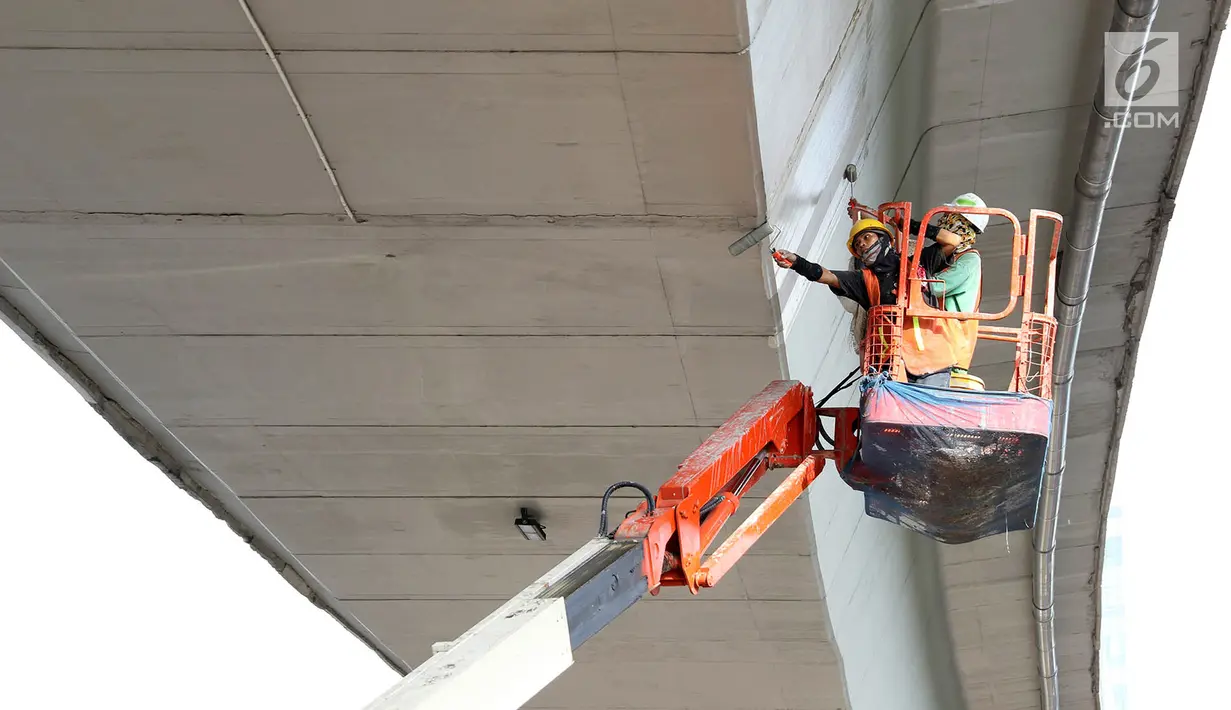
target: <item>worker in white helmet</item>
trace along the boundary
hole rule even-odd
[[[923,236],[936,242],[922,249],[920,263],[929,281],[925,284],[927,291],[935,300],[936,307],[951,312],[978,312],[981,295],[981,257],[974,247],[977,239],[990,221],[987,214],[950,212],[940,214],[936,225],[928,225]],[[932,325],[943,328],[948,341],[967,353],[965,360],[920,378],[920,383],[943,387],[948,387],[953,373],[964,373],[969,365],[968,359],[977,341],[977,321],[946,321]],[[945,205],[951,207],[986,207],[985,202],[975,193],[964,193]],[[912,219],[911,233],[920,234],[920,224]],[[908,325],[919,329],[918,318]]]
[[[924,237],[936,242],[923,249],[920,263],[929,279],[937,280],[928,284],[929,290],[944,310],[955,312],[975,312],[978,307],[981,289],[981,257],[973,247],[989,222],[989,214],[942,213],[939,217],[936,225],[928,225]],[[945,206],[986,208],[984,201],[975,193],[964,193]],[[912,219],[912,233],[919,233],[920,223]]]

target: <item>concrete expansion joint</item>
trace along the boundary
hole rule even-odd
[[[698,227],[731,230],[752,228],[760,221],[756,216],[649,213],[520,214],[512,213],[439,213],[362,215],[358,224],[337,213],[285,212],[281,213],[205,212],[134,212],[112,211],[33,211],[9,210],[0,212],[0,223],[60,224],[67,223],[99,224],[204,225],[237,225],[249,226],[272,225],[301,226],[432,227],[529,226],[554,226],[572,228],[599,227]]]
[[[1127,333],[1129,341],[1135,341],[1141,337],[1136,323],[1141,319],[1142,309],[1137,297],[1145,292],[1148,284],[1152,261],[1148,254],[1139,263],[1127,287],[1124,298],[1125,306],[1125,313],[1122,323],[1123,332]]]
[[[441,55],[607,55],[711,55],[718,56],[747,54],[752,45],[743,45],[734,50],[712,50],[686,49],[660,50],[615,48],[609,49],[543,49],[537,48],[459,49],[404,48],[324,47],[283,47],[274,49],[277,55],[341,54],[354,54],[409,55],[418,54]],[[264,54],[264,50],[237,44],[230,46],[208,47],[161,47],[147,46],[102,47],[87,45],[0,45],[0,50],[9,51],[49,52],[60,51],[123,53],[127,54],[145,52],[256,54]]]
[[[322,607],[315,593],[303,578],[289,565],[283,563],[282,568],[278,570],[280,575],[294,588],[301,594],[312,602],[315,606]]]
[[[1154,232],[1151,236],[1152,239],[1157,237],[1157,227],[1160,222],[1164,223],[1169,222],[1174,213],[1176,206],[1176,192],[1170,187],[1165,184],[1160,192],[1160,197],[1158,207],[1158,213],[1156,217],[1147,222],[1147,228],[1152,227]]]
[[[371,333],[357,332],[287,331],[258,332],[246,331],[214,332],[184,332],[131,333],[121,330],[103,337],[132,337],[146,340],[169,339],[269,339],[282,338],[360,340],[411,338],[423,340],[459,340],[463,339],[520,340],[530,339],[564,341],[568,340],[615,339],[686,338],[690,340],[705,339],[745,340],[771,338],[777,335],[769,329],[751,329],[732,332],[706,332],[705,328],[722,328],[718,326],[700,324],[684,327],[675,330],[615,331],[573,331],[563,328],[551,329],[547,332],[537,331],[477,332],[423,332],[412,328]]]

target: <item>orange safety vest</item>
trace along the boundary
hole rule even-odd
[[[954,367],[966,369],[970,366],[978,336],[978,321],[937,317],[915,316],[907,319],[903,326],[901,350],[906,369],[910,373],[917,376],[928,375]],[[873,307],[881,304],[879,281],[869,269],[862,269],[863,280],[869,295],[869,302]],[[944,313],[945,311],[928,306],[922,297],[922,286],[920,281],[912,281],[910,287],[912,296],[909,301],[925,312]],[[981,280],[980,289],[977,295],[974,308],[978,310],[981,299]],[[884,340],[887,336],[883,333],[877,333]]]
[[[879,279],[870,269],[862,268],[861,273],[869,299],[869,313],[871,309],[881,305],[880,301],[881,297]],[[885,332],[883,324],[876,326],[875,336],[880,339],[882,350],[888,350],[888,340],[890,336]],[[871,319],[869,319],[869,325],[871,325]],[[873,337],[870,333],[868,337]]]

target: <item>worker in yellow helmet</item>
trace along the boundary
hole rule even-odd
[[[850,230],[847,243],[848,250],[863,266],[858,270],[830,270],[788,251],[774,249],[771,253],[775,262],[779,267],[793,270],[808,280],[826,285],[836,295],[846,297],[866,309],[876,305],[893,304],[897,302],[897,290],[900,258],[889,229],[879,220],[869,218],[857,221]]]
[[[940,215],[936,224],[921,225],[919,220],[911,219],[911,234],[921,234],[927,241],[934,242],[922,250],[920,264],[929,280],[925,287],[925,297],[937,307],[952,312],[972,312],[977,310],[981,291],[981,258],[975,247],[976,240],[987,227],[990,217],[986,214],[951,212]],[[965,207],[986,208],[986,203],[976,193],[963,193],[944,206],[958,208]],[[848,211],[852,219],[858,219],[860,206],[852,203]]]
[[[861,263],[862,268],[857,271],[831,271],[787,251],[773,250],[772,255],[778,266],[796,271],[809,280],[825,284],[837,295],[846,297],[865,309],[878,305],[896,305],[898,298],[897,290],[900,268],[900,253],[895,249],[890,230],[877,219],[858,219],[848,234],[848,249]],[[953,337],[947,330],[977,328],[977,323],[973,321],[957,325],[945,320],[938,327],[943,331],[936,334],[920,333],[918,338],[931,343],[927,353],[907,359],[907,377],[910,382],[947,388],[956,362],[951,349],[935,347]],[[946,228],[952,224],[945,221],[945,226],[928,235],[937,240],[937,245],[924,251],[937,253],[936,260],[942,260],[957,251],[957,247],[972,245],[973,235],[962,239]],[[923,293],[925,303],[930,306],[945,309],[940,299],[948,294]],[[934,319],[922,319],[925,326],[932,327]],[[904,343],[908,352],[917,344]],[[915,318],[916,329],[921,319]]]

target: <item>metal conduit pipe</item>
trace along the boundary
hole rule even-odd
[[[1075,201],[1066,223],[1064,242],[1064,263],[1057,280],[1056,313],[1058,325],[1053,366],[1053,403],[1051,443],[1046,462],[1041,498],[1036,513],[1033,541],[1034,552],[1033,599],[1037,629],[1041,701],[1042,710],[1059,709],[1058,669],[1054,623],[1054,558],[1062,481],[1064,472],[1071,386],[1074,376],[1080,330],[1100,228],[1125,122],[1118,125],[1104,98],[1106,71],[1100,74],[1075,182]],[[1158,0],[1118,0],[1110,25],[1110,32],[1149,32],[1158,6]],[[1121,62],[1128,60],[1138,67],[1145,43],[1144,39],[1117,47]]]

